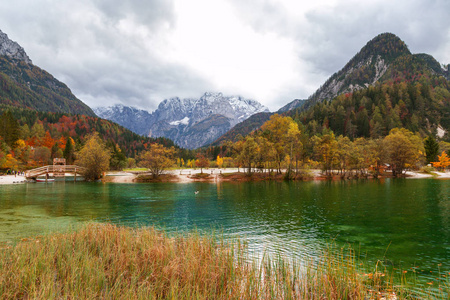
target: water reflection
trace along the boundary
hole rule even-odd
[[[425,270],[436,269],[437,264],[442,263],[441,270],[449,270],[450,252],[450,181],[426,179],[386,179],[382,180],[368,180],[297,182],[266,182],[246,183],[138,184],[64,183],[0,186],[0,242],[58,230],[87,220],[106,221],[130,226],[155,225],[170,232],[196,229],[209,232],[215,228],[226,238],[240,237],[248,241],[250,252],[258,256],[264,251],[277,252],[287,256],[303,258],[313,256],[328,243],[333,240],[341,245],[350,244],[362,251],[369,262],[386,256],[389,262],[407,267],[418,265]]]

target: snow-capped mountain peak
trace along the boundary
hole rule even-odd
[[[94,110],[99,116],[116,122],[139,134],[148,135],[154,137],[158,137],[163,136],[171,139],[180,146],[191,149],[200,147],[213,141],[237,124],[243,121],[255,113],[264,112],[269,112],[268,108],[256,101],[237,96],[225,96],[221,93],[207,92],[197,99],[188,98],[182,99],[175,97],[163,100],[152,114],[144,111],[122,105],[118,105],[106,108],[98,108]]]

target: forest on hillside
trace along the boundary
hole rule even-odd
[[[60,113],[52,113],[11,107],[4,105],[0,105],[0,168],[7,169],[24,169],[44,165],[51,163],[52,158],[65,156],[69,161],[73,163],[75,152],[81,149],[87,136],[96,131],[106,144],[112,154],[111,168],[118,169],[125,167],[127,158],[133,158],[146,149],[153,143],[159,143],[167,147],[174,146],[173,142],[164,138],[150,138],[138,135],[113,122],[95,117],[83,115],[71,115]]]
[[[420,80],[414,81],[398,80],[376,85],[351,93],[340,95],[332,100],[318,103],[306,111],[291,111],[286,113],[304,126],[310,135],[319,134],[324,127],[331,130],[337,135],[344,135],[352,139],[360,137],[380,138],[387,135],[391,129],[398,127],[405,128],[413,132],[419,132],[423,137],[432,134],[437,135],[437,128],[450,129],[450,96],[449,83],[444,77],[432,77],[420,76]],[[441,139],[446,140],[450,138],[448,133]]]

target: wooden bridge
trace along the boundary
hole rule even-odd
[[[74,174],[74,179],[76,182],[76,176],[81,175],[85,168],[79,166],[73,165],[48,165],[38,168],[27,171],[25,175],[27,179],[35,179],[39,176],[45,175],[46,178],[53,177],[64,177],[68,174]]]

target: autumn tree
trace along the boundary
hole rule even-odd
[[[25,166],[29,165],[32,151],[30,146],[26,145],[25,141],[21,139],[18,139],[16,143],[16,147],[14,150],[15,157],[19,162],[19,167],[22,168],[27,167]]]
[[[350,167],[352,161],[354,166],[355,157],[355,153],[353,153],[354,144],[352,142],[348,137],[340,135],[336,140],[338,148],[336,152],[337,166],[341,175],[341,176],[345,176],[347,171]]]
[[[416,165],[420,160],[423,155],[424,150],[423,148],[423,144],[419,136],[415,135],[409,130],[402,128],[395,128],[390,131],[389,135],[384,138],[384,140],[386,151],[386,160],[391,166],[393,174],[396,177],[403,174],[406,168]]]
[[[274,160],[275,161],[277,153],[273,145],[268,139],[263,136],[257,136],[255,140],[258,145],[259,149],[259,151],[257,157],[257,167],[261,168],[265,168],[269,170],[271,173],[272,169]]]
[[[18,170],[19,165],[17,160],[14,158],[12,154],[6,154],[5,158],[3,159],[3,163],[4,164],[0,165],[0,168],[5,169]]]
[[[217,164],[219,169],[222,168],[223,162],[224,162],[223,159],[220,155],[218,155],[216,161]]]
[[[234,161],[237,168],[238,166],[238,172],[240,172],[240,166],[242,166],[242,161],[240,161],[241,157],[240,156],[241,151],[242,153],[242,149],[244,142],[242,135],[234,144],[232,141],[228,141],[226,144],[226,146],[231,152],[235,159]]]
[[[51,160],[51,151],[49,148],[45,147],[37,147],[34,149],[34,153],[33,158],[35,162],[42,166],[50,164]]]
[[[372,175],[376,178],[380,175],[383,170],[383,164],[385,160],[386,154],[385,148],[384,145],[384,140],[380,138],[381,139],[372,139],[367,141],[366,150],[368,160],[367,162],[372,171]]]
[[[77,159],[76,164],[81,166],[85,168],[83,174],[86,180],[90,181],[93,180],[97,180],[101,178],[103,173],[109,169],[110,154],[106,147],[106,146],[97,133],[93,133],[87,137],[87,139],[84,145],[81,149],[76,155]]]
[[[438,157],[438,161],[436,162],[430,162],[434,165],[433,166],[442,170],[445,171],[445,170],[449,165],[450,167],[450,158],[444,150]]]
[[[290,175],[291,171],[293,168],[293,161],[295,161],[296,169],[298,168],[298,161],[302,152],[303,145],[302,144],[300,140],[301,136],[300,137],[301,133],[300,131],[297,123],[292,120],[292,121],[289,122],[289,126],[286,134],[286,138],[285,143],[289,150],[289,157],[288,176]]]
[[[370,153],[369,148],[369,141],[363,137],[359,137],[352,142],[353,146],[350,150],[351,161],[352,169],[356,171],[358,175],[366,176],[370,167],[371,161]]]
[[[154,179],[155,178],[159,177],[164,171],[173,166],[174,162],[173,158],[175,151],[174,147],[167,148],[162,145],[157,143],[150,144],[150,149],[142,153],[139,157],[140,161],[139,165],[149,169]]]
[[[273,144],[276,154],[275,160],[277,164],[277,169],[278,173],[281,173],[281,164],[286,155],[294,156],[290,153],[293,149],[295,141],[299,140],[300,131],[299,131],[297,123],[290,117],[281,116],[277,114],[271,116],[269,121],[268,121],[261,126],[261,135]]]
[[[255,163],[258,156],[259,150],[258,144],[256,143],[254,138],[252,137],[247,137],[243,143],[242,146],[242,150],[239,155],[239,159],[247,169],[249,176],[252,172],[252,167]]]
[[[203,168],[205,168],[209,166],[209,161],[207,157],[203,154],[199,153],[197,155],[197,159],[195,161],[195,166],[201,169],[201,173],[203,174]]]
[[[312,141],[314,144],[314,152],[316,156],[322,164],[322,169],[327,176],[331,176],[337,153],[338,148],[338,144],[332,131],[327,131],[320,137],[316,136],[312,137]]]

